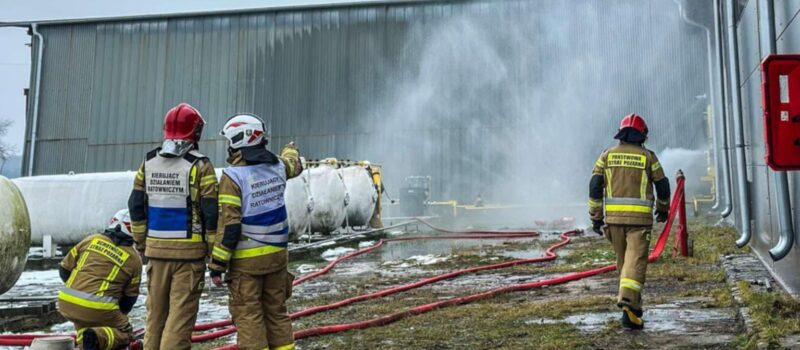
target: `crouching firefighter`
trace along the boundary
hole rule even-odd
[[[287,314],[286,300],[290,297],[293,277],[288,271],[288,226],[284,195],[287,180],[300,175],[302,168],[298,151],[291,143],[284,148],[279,158],[266,149],[265,126],[261,119],[253,115],[240,114],[232,117],[225,123],[221,133],[229,142],[227,162],[232,165],[224,170],[220,180],[219,197],[220,211],[219,230],[213,247],[210,265],[212,281],[218,287],[222,286],[222,274],[227,272],[225,280],[230,291],[229,310],[238,331],[237,344],[242,350],[257,349],[284,350],[295,349],[291,321]]]
[[[144,344],[144,349],[163,349],[178,350],[191,348],[191,337],[204,284],[205,262],[209,250],[206,241],[206,232],[215,232],[217,223],[217,180],[211,161],[197,150],[203,127],[205,122],[199,112],[190,105],[182,103],[167,112],[164,122],[164,140],[161,146],[148,152],[136,175],[132,192],[128,202],[136,247],[149,261],[146,268],[148,296],[146,301],[147,311]]]
[[[655,154],[643,146],[648,134],[648,129],[643,118],[634,113],[623,117],[615,139],[619,140],[619,144],[604,151],[594,165],[589,194],[589,211],[595,232],[605,236],[612,244],[617,257],[617,268],[620,274],[620,281],[617,304],[623,310],[622,323],[625,328],[640,329],[644,326],[641,295],[644,286],[653,221],[653,211],[655,206],[656,221],[665,222],[668,216],[670,193],[669,182]],[[657,194],[654,199],[653,186]]]
[[[127,316],[138,299],[142,264],[141,259],[133,247],[134,243],[130,229],[130,221],[128,210],[121,210],[112,217],[110,226],[101,234],[90,235],[69,251],[59,265],[59,274],[65,285],[58,294],[58,309],[65,318],[73,323],[77,333],[77,342],[79,347],[85,350],[126,348],[132,340],[132,329]]]

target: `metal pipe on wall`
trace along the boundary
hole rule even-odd
[[[791,250],[794,244],[794,234],[792,218],[790,197],[787,172],[783,171],[772,171],[776,193],[776,197],[779,226],[779,240],[777,244],[768,251],[774,261],[778,261],[785,257]],[[773,54],[777,53],[776,41],[775,22],[774,4],[773,0],[761,0],[759,7],[764,6],[767,11],[759,11],[761,15],[759,19],[760,23],[759,28],[763,31],[766,27],[766,32],[761,34],[766,36],[767,54]]]
[[[727,108],[727,91],[724,83],[726,74],[725,73],[724,47],[723,38],[723,24],[721,0],[714,0],[714,20],[716,43],[716,56],[719,79],[717,81],[720,98],[720,112],[717,117],[721,128],[721,137],[718,143],[715,147],[720,147],[722,156],[721,160],[722,164],[720,171],[722,183],[717,183],[717,188],[724,192],[724,207],[720,214],[723,218],[727,218],[733,211],[733,195],[730,168],[730,156],[728,138],[728,118],[729,112]]]
[[[747,162],[746,164],[744,125],[742,113],[739,67],[738,47],[736,27],[735,6],[738,6],[738,0],[726,0],[726,19],[729,62],[728,68],[729,78],[729,90],[731,94],[734,135],[737,162],[736,166],[740,219],[742,223],[741,232],[740,236],[736,243],[738,247],[743,247],[748,244],[752,236],[750,214],[750,203],[749,186],[746,172]]]
[[[35,155],[35,149],[37,136],[38,126],[39,104],[41,92],[41,74],[43,57],[43,53],[45,45],[43,37],[38,31],[38,25],[34,22],[31,26],[31,32],[37,39],[37,54],[36,71],[34,79],[35,81],[35,94],[33,102],[32,114],[31,133],[30,145],[28,159],[27,176],[33,176],[33,171]]]
[[[720,110],[719,106],[722,102],[714,86],[713,71],[712,47],[711,34],[708,27],[693,20],[686,15],[681,0],[673,0],[677,7],[681,18],[684,22],[701,29],[705,31],[706,37],[707,60],[708,68],[708,81],[709,99],[713,107],[714,116]],[[719,171],[715,171],[715,184],[716,182],[714,197],[715,195],[715,203],[712,209],[716,210],[719,206],[720,196],[720,175]],[[713,147],[714,160],[715,168],[719,164],[720,152],[717,147]],[[712,145],[717,145],[717,140],[716,123],[712,123],[715,129],[710,132],[712,136]]]

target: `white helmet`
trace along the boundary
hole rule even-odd
[[[220,133],[223,136],[228,139],[230,148],[235,149],[259,145],[263,142],[265,135],[265,125],[260,118],[252,114],[237,114],[230,118],[224,125]]]
[[[124,209],[117,212],[112,218],[109,225],[109,229],[113,229],[116,230],[119,226],[120,231],[124,233],[129,236],[132,236],[131,228],[131,224],[130,217],[128,209]]]

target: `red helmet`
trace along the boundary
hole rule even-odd
[[[627,115],[621,120],[619,130],[622,130],[629,127],[634,129],[638,131],[644,135],[647,135],[648,131],[648,128],[643,118],[635,113]]]
[[[197,142],[199,141],[205,121],[198,110],[186,103],[181,103],[168,111],[165,117],[163,131],[164,129],[164,139],[176,139]]]

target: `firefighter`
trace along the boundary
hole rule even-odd
[[[377,198],[376,202],[375,209],[369,223],[370,227],[378,229],[384,227],[382,222],[381,215],[381,211],[382,209],[381,204],[382,200],[382,196],[385,191],[385,188],[382,179],[381,166],[372,166],[367,160],[363,163],[366,165],[367,169],[370,174],[377,193]]]
[[[189,104],[181,103],[167,112],[164,122],[164,140],[161,146],[148,152],[136,175],[133,190],[128,201],[136,249],[149,259],[146,271],[148,279],[147,315],[144,344],[145,349],[190,349],[192,330],[196,319],[201,293],[204,286],[205,262],[208,252],[206,232],[215,232],[217,223],[217,180],[212,163],[202,154],[198,152],[198,145],[205,122],[199,112]]]
[[[134,243],[130,229],[130,218],[127,210],[121,210],[114,215],[108,228],[101,234],[90,235],[69,251],[59,265],[59,274],[65,285],[58,294],[58,309],[65,318],[73,323],[77,333],[77,342],[80,348],[85,350],[126,348],[132,340],[132,329],[127,316],[137,301],[142,267],[142,260],[133,247]]]
[[[593,223],[593,230],[597,233],[605,236],[612,244],[617,257],[617,267],[620,273],[620,281],[617,304],[623,311],[621,322],[624,327],[631,329],[643,329],[641,292],[644,285],[653,220],[653,210],[655,206],[656,221],[665,222],[668,216],[670,193],[669,182],[655,154],[643,146],[648,134],[648,129],[643,118],[635,114],[629,114],[622,119],[619,130],[615,137],[620,143],[604,151],[594,165],[589,192],[589,213]],[[654,199],[653,186],[657,194]]]
[[[290,297],[294,277],[288,271],[288,226],[284,192],[287,180],[299,175],[302,171],[299,154],[293,143],[286,146],[279,157],[268,151],[264,122],[256,116],[249,114],[239,114],[230,118],[225,124],[221,133],[229,142],[227,162],[232,166],[224,169],[220,180],[219,201],[221,208],[219,226],[209,266],[213,284],[222,287],[222,274],[227,272],[225,279],[230,292],[229,309],[238,331],[237,343],[241,350],[256,349],[287,350],[295,349],[291,321],[287,314],[286,300]]]

